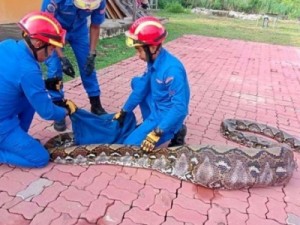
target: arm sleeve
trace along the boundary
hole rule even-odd
[[[95,25],[99,25],[103,23],[105,20],[106,3],[106,0],[103,0],[98,8],[92,12],[91,17],[91,24]]]
[[[146,73],[141,77],[137,77],[133,78],[131,83],[132,91],[124,105],[123,108],[124,111],[129,112],[133,111],[135,108],[137,106],[144,100],[146,96],[149,92],[150,88],[150,75]]]
[[[61,107],[59,107],[52,103],[52,101],[45,88],[44,81],[43,81],[41,72],[37,69],[30,69],[32,70],[27,70],[28,73],[23,75],[21,79],[20,84],[24,92],[26,97],[32,106],[35,110],[43,119],[48,120],[61,120],[65,117],[67,113],[65,109]]]
[[[181,68],[177,67],[172,67],[166,71],[164,82],[167,87],[170,99],[171,99],[171,107],[163,117],[157,127],[166,132],[167,132],[180,122],[181,124],[188,113],[189,93],[189,88],[187,79],[185,71]]]

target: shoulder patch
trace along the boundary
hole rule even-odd
[[[57,8],[55,3],[54,2],[50,2],[52,3],[49,3],[47,7],[47,11],[50,13],[54,13],[56,9]]]

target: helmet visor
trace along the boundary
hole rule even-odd
[[[101,0],[74,0],[74,4],[77,8],[85,10],[92,10],[96,9],[100,6]]]
[[[49,37],[49,44],[54,45],[54,46],[62,48],[65,44],[65,41],[66,31],[63,29],[60,35],[61,36]]]
[[[145,45],[141,42],[130,37],[126,36],[126,45],[129,47],[135,47],[142,46]]]

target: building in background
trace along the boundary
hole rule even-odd
[[[15,23],[19,21],[24,15],[32,11],[39,10],[41,5],[41,0],[33,0],[27,1],[21,0],[0,0],[0,24],[4,24]]]

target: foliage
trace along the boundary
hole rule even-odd
[[[159,7],[162,9],[166,9],[167,5],[170,9],[170,4],[179,4],[187,8],[201,7],[222,10],[229,10],[240,11],[248,13],[273,13],[283,15],[287,15],[294,18],[300,17],[300,0],[159,0]]]
[[[165,10],[171,13],[184,13],[185,11],[184,7],[183,7],[179,1],[170,1],[172,2],[168,2],[165,7]]]

